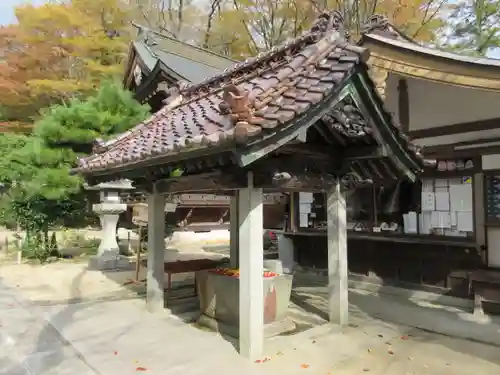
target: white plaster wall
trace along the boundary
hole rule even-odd
[[[496,118],[500,118],[500,93],[496,93],[473,89],[440,84],[420,79],[408,78],[408,86],[410,105],[410,130],[414,131],[436,127]],[[397,87],[400,76],[392,74],[388,76],[386,91],[386,105],[388,110],[397,116],[398,100],[398,92]]]
[[[491,154],[489,155],[482,155],[482,166],[483,170],[489,170],[500,169],[500,154]]]
[[[487,227],[488,249],[488,266],[498,268],[500,268],[500,228],[496,227]]]

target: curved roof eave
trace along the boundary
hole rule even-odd
[[[466,56],[422,46],[418,44],[390,38],[376,34],[370,33],[364,36],[361,45],[369,49],[371,53],[369,65],[376,70],[380,70],[407,77],[419,79],[447,85],[494,92],[500,92],[500,60],[486,58]]]
[[[404,51],[406,51],[448,60],[452,60],[460,63],[473,64],[486,67],[491,67],[500,68],[500,60],[488,58],[467,56],[423,46],[417,43],[407,42],[400,40],[390,38],[375,34],[365,34],[364,38],[373,40],[377,42],[387,44]]]

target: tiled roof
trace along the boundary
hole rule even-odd
[[[80,171],[90,173],[124,167],[134,168],[137,163],[158,158],[166,159],[171,155],[177,158],[185,152],[222,147],[242,147],[260,140],[269,138],[287,127],[293,121],[305,116],[328,98],[336,95],[359,66],[366,70],[364,63],[370,54],[363,48],[348,44],[339,32],[341,19],[336,13],[321,16],[309,32],[266,53],[236,65],[224,73],[195,85],[187,85],[171,95],[167,105],[146,121],[111,141],[96,148],[97,154],[80,160]],[[347,135],[352,129],[343,129]]]

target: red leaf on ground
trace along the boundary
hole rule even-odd
[[[143,367],[137,367],[136,370],[138,372],[142,372],[147,371],[147,369]]]
[[[261,363],[264,361],[260,360],[256,360],[255,363]]]
[[[410,338],[407,336],[401,336],[401,339],[403,340],[407,340]]]
[[[300,367],[304,369],[311,367],[307,364],[301,364]]]

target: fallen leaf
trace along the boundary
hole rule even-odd
[[[403,335],[405,336],[401,336],[401,340],[408,340],[409,338],[409,336]]]
[[[313,344],[317,342],[315,341],[314,339],[312,342]]]
[[[394,355],[394,352],[391,350],[389,350],[388,353],[390,355]]]
[[[381,338],[383,338],[383,335],[381,334],[376,335]]]
[[[363,370],[364,372],[368,372],[371,371],[367,368],[364,368]]]
[[[276,355],[281,356],[284,354],[280,351],[279,353],[278,351]]]
[[[372,349],[368,348],[367,350],[370,354],[372,351]]]
[[[147,371],[147,369],[143,367],[137,367],[136,370],[138,372],[142,372]]]
[[[114,354],[115,356],[119,354],[118,353],[117,351],[114,351]]]
[[[259,363],[259,364],[263,362],[262,360],[256,360],[255,363]]]
[[[412,361],[414,358],[412,357],[408,357],[408,360]]]
[[[311,367],[307,364],[301,364],[300,367],[304,369]]]

